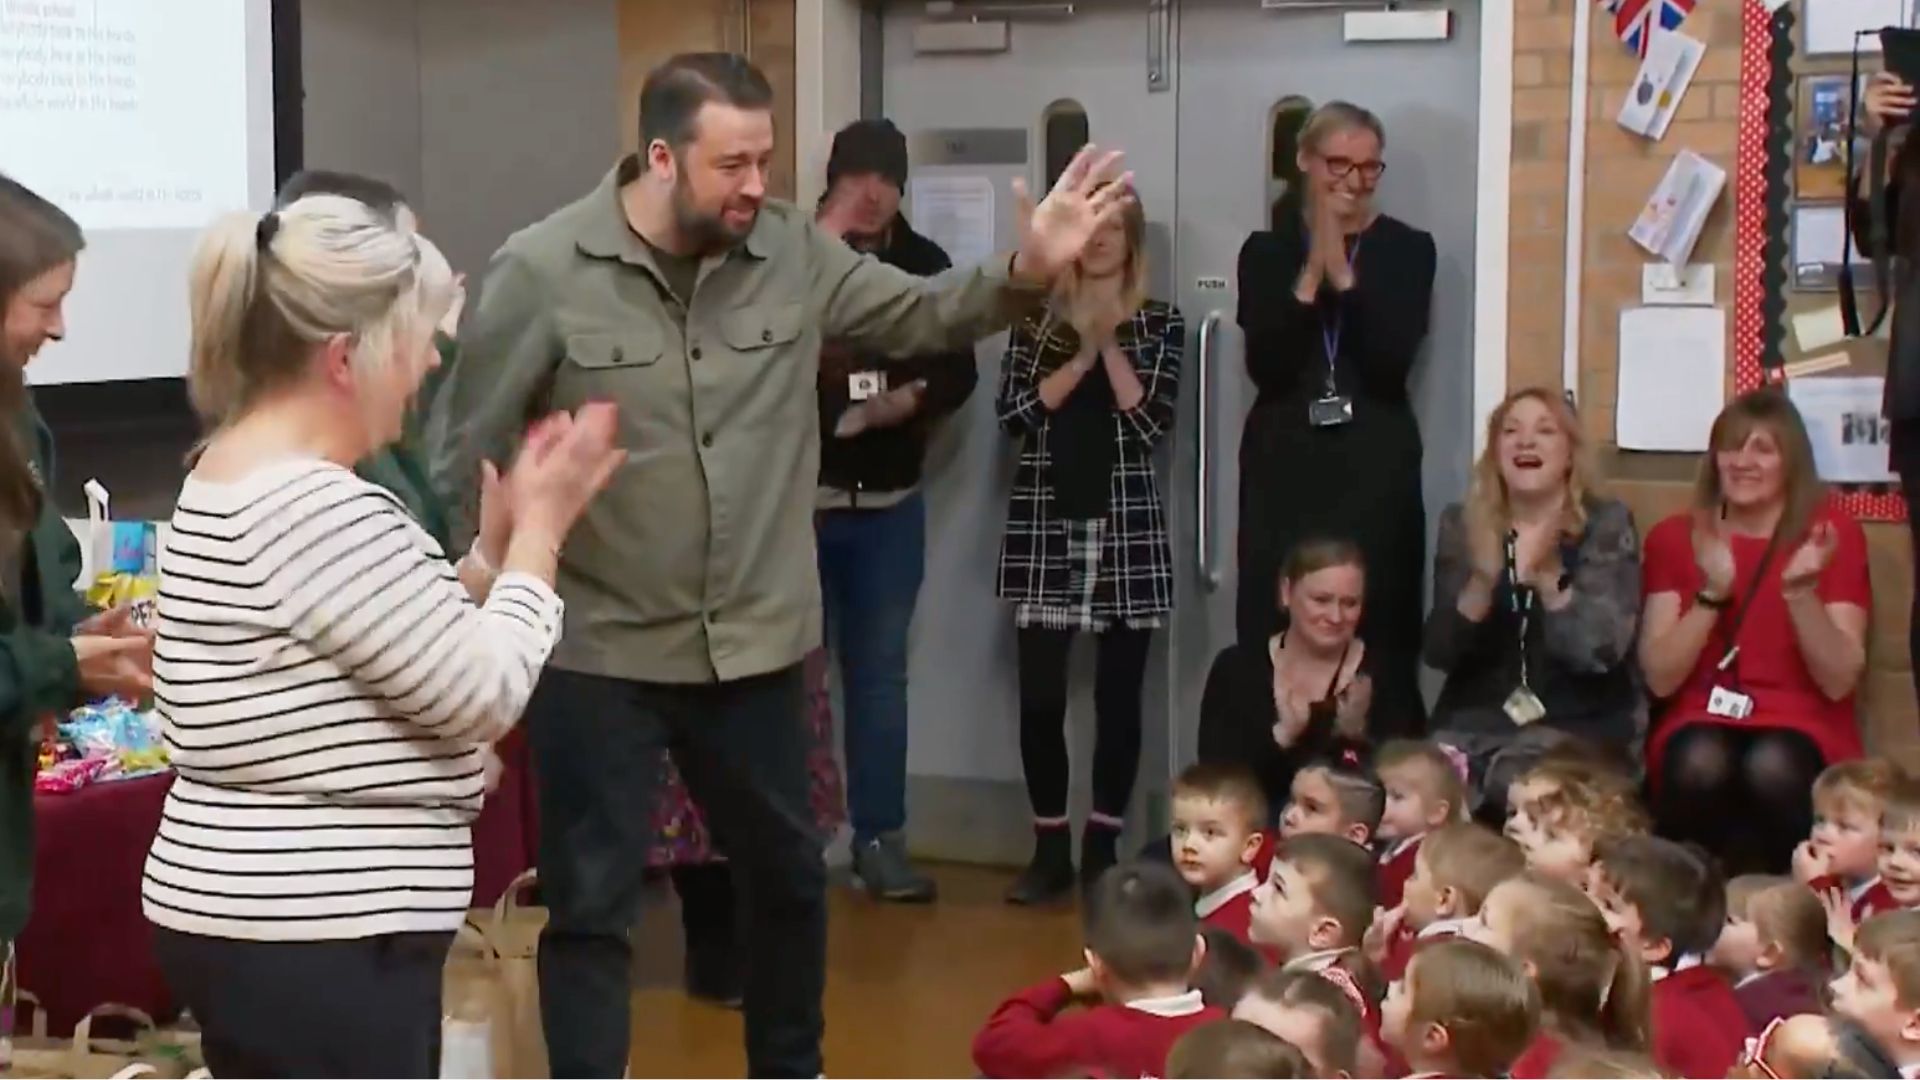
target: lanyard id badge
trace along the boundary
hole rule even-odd
[[[1518,574],[1516,534],[1509,529],[1505,539],[1505,555],[1510,609],[1518,621],[1517,637],[1519,666],[1518,684],[1503,704],[1503,710],[1516,727],[1525,727],[1544,719],[1547,714],[1547,708],[1530,686],[1528,643],[1532,611],[1535,601],[1535,590],[1521,585]]]
[[[1317,428],[1328,428],[1346,425],[1354,421],[1354,402],[1350,395],[1340,393],[1337,380],[1337,365],[1344,329],[1344,312],[1337,309],[1330,322],[1323,313],[1321,317],[1321,330],[1326,366],[1323,394],[1309,404],[1308,417],[1310,426]],[[1357,263],[1360,244],[1356,237],[1349,258],[1350,262]]]
[[[1764,552],[1744,597],[1722,632],[1727,648],[1716,666],[1716,681],[1710,692],[1707,711],[1710,716],[1736,721],[1746,721],[1754,712],[1754,699],[1742,689],[1739,667],[1741,648],[1737,636],[1755,599],[1763,586],[1766,574],[1778,546],[1779,534],[1777,528]]]

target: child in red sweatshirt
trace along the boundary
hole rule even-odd
[[[1385,805],[1375,837],[1379,851],[1376,900],[1381,908],[1391,910],[1400,905],[1405,883],[1414,873],[1415,861],[1423,839],[1436,828],[1466,819],[1466,794],[1463,780],[1447,753],[1435,741],[1397,740],[1386,743],[1375,758],[1376,770],[1385,792]]]
[[[1850,916],[1855,927],[1873,914],[1896,907],[1878,875],[1882,820],[1887,803],[1904,776],[1898,765],[1884,758],[1862,758],[1830,765],[1817,777],[1811,793],[1815,817],[1809,839],[1796,848],[1793,858],[1793,876],[1807,885],[1827,904]]]
[[[973,1042],[974,1063],[985,1077],[1054,1077],[1079,1073],[1126,1078],[1164,1075],[1168,1051],[1183,1034],[1202,1023],[1227,1017],[1225,1010],[1206,1006],[1190,981],[1204,954],[1189,888],[1170,867],[1135,861],[1105,873],[1087,894],[1085,967],[1012,996],[995,1011]],[[1074,1013],[1066,1011],[1078,1000],[1090,1006]]]
[[[1856,928],[1873,916],[1894,911],[1920,908],[1920,781],[1901,775],[1886,792],[1876,837],[1878,841],[1874,876],[1862,887],[1843,891],[1837,884],[1820,892],[1824,879],[1813,883],[1826,913],[1826,932],[1840,949],[1850,951]]]
[[[1746,1015],[1725,976],[1705,962],[1725,921],[1726,897],[1723,881],[1709,859],[1697,851],[1661,838],[1636,835],[1607,843],[1598,851],[1588,890],[1621,944],[1637,950],[1649,968],[1651,983],[1651,1030],[1653,1058],[1665,1069],[1685,1078],[1723,1078],[1738,1060],[1750,1031]]]
[[[1707,961],[1731,982],[1752,1031],[1759,1032],[1775,1019],[1824,1011],[1823,990],[1829,953],[1826,912],[1810,888],[1789,878],[1745,874],[1727,882],[1727,918]]]
[[[1420,948],[1404,976],[1389,989],[1383,1008],[1383,1036],[1409,1064],[1413,1077],[1504,1077],[1530,1043],[1539,1021],[1540,1005],[1537,990],[1520,964],[1487,945],[1465,939],[1433,942]]]
[[[1484,899],[1497,885],[1525,871],[1525,857],[1516,842],[1476,823],[1448,824],[1430,833],[1418,850],[1414,872],[1406,884],[1401,905],[1377,915],[1368,937],[1366,951],[1388,982],[1401,978],[1419,941],[1456,937],[1478,915]]]
[[[1254,865],[1264,846],[1268,808],[1263,790],[1252,772],[1240,766],[1202,763],[1186,769],[1173,785],[1171,846],[1176,869],[1196,895],[1195,912],[1205,925],[1227,931],[1243,942],[1248,940],[1252,894],[1260,879]]]

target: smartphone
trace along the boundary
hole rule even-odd
[[[1920,30],[1895,27],[1886,27],[1879,31],[1883,52],[1884,68],[1912,87],[1920,87]]]

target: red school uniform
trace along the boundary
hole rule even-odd
[[[1665,1070],[1686,1078],[1724,1078],[1740,1056],[1751,1030],[1746,1015],[1728,982],[1717,970],[1696,961],[1669,974],[1657,975],[1651,989],[1653,1059]]]
[[[1438,920],[1417,933],[1402,923],[1389,943],[1386,955],[1381,965],[1381,974],[1387,983],[1400,980],[1404,975],[1419,944],[1425,940],[1444,940],[1459,937],[1468,919]]]
[[[1750,1030],[1757,1032],[1776,1019],[1811,1013],[1818,1014],[1825,1010],[1820,998],[1818,982],[1807,973],[1796,969],[1787,969],[1751,976],[1734,985],[1734,993],[1747,1019]]]
[[[1382,908],[1390,910],[1402,903],[1405,885],[1414,872],[1418,852],[1424,838],[1424,833],[1410,838],[1393,842],[1380,855],[1377,871],[1377,903]]]
[[[1259,880],[1255,872],[1250,869],[1233,881],[1199,899],[1195,906],[1195,913],[1203,925],[1216,927],[1226,931],[1239,940],[1251,944],[1250,933],[1251,907],[1252,896]]]
[[[1829,892],[1837,889],[1846,891],[1850,898],[1850,915],[1856,927],[1872,916],[1901,908],[1878,876],[1859,882],[1850,882],[1840,876],[1828,874],[1817,877],[1808,882],[1808,887],[1824,901]]]
[[[1101,1004],[1062,1016],[1074,1000],[1064,980],[1056,978],[1012,996],[997,1008],[973,1042],[974,1065],[987,1077],[1052,1077],[1083,1070],[1119,1079],[1164,1075],[1167,1056],[1176,1041],[1195,1026],[1228,1017],[1225,1010],[1205,1006],[1197,990],[1172,998],[1137,1001],[1125,1005]]]
[[[1518,1059],[1512,1065],[1508,1074],[1513,1080],[1546,1080],[1551,1074],[1564,1048],[1558,1038],[1545,1030],[1541,1030]]]
[[[1722,635],[1733,614],[1725,612],[1686,681],[1658,714],[1645,750],[1650,776],[1657,781],[1666,743],[1680,729],[1699,723],[1731,725],[1746,729],[1797,730],[1815,742],[1827,764],[1858,758],[1863,753],[1853,694],[1834,702],[1819,689],[1798,649],[1781,587],[1781,574],[1801,538],[1784,540],[1769,562],[1756,592],[1752,584],[1768,545],[1768,538],[1731,535],[1727,539],[1736,564],[1734,605],[1742,605],[1751,591],[1753,601],[1738,631],[1737,669],[1741,690],[1753,698],[1753,714],[1743,721],[1710,716],[1706,708],[1713,688],[1729,678],[1717,669],[1729,646]],[[1678,514],[1659,523],[1647,535],[1643,565],[1644,595],[1672,592],[1679,597],[1681,614],[1691,610],[1704,583],[1693,554],[1691,514]],[[1815,521],[1833,525],[1838,547],[1815,587],[1825,603],[1845,603],[1871,609],[1865,534],[1856,521],[1830,502],[1816,512]]]

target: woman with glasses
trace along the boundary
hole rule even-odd
[[[1362,550],[1368,570],[1368,602],[1359,633],[1368,643],[1376,681],[1368,728],[1376,736],[1419,731],[1425,720],[1417,683],[1425,557],[1420,437],[1406,384],[1428,326],[1436,257],[1432,236],[1377,211],[1373,196],[1385,169],[1383,124],[1371,111],[1334,101],[1314,111],[1300,133],[1303,212],[1247,239],[1238,259],[1239,323],[1245,333],[1248,371],[1259,392],[1242,439],[1237,630],[1241,643],[1268,641],[1280,628],[1273,602],[1283,556],[1310,533],[1351,536]]]

